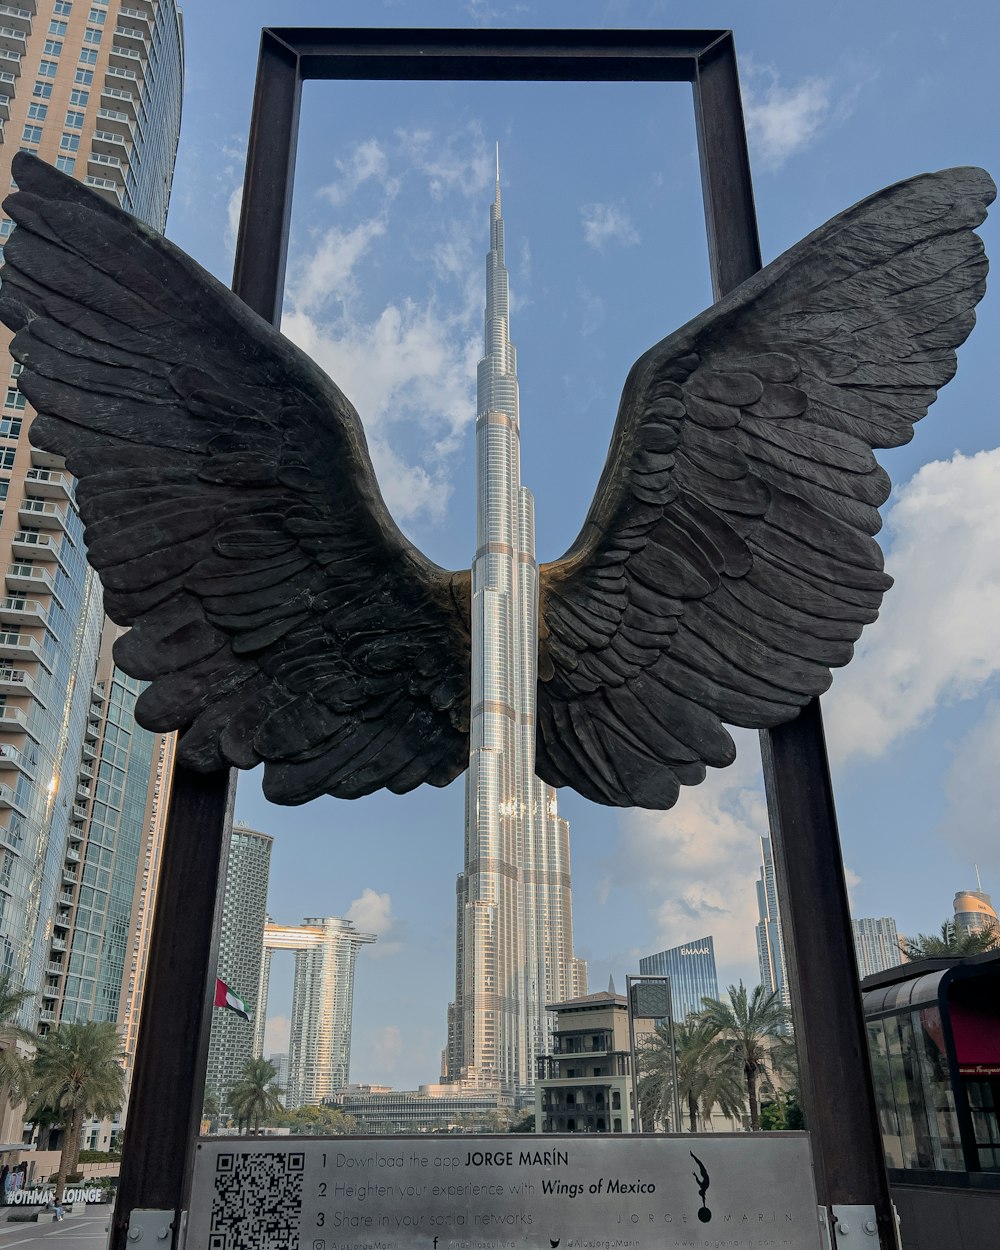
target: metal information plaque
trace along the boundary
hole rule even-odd
[[[662,1136],[497,1136],[437,1135],[367,1138],[230,1138],[199,1141],[185,1250],[521,1250],[611,1250],[618,1247],[652,1250],[780,1247],[784,1250],[820,1250],[820,1234],[808,1136],[804,1132]]]

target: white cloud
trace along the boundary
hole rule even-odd
[[[754,156],[769,170],[779,169],[790,157],[807,148],[830,117],[832,109],[830,80],[823,78],[809,78],[792,87],[781,86],[774,69],[755,66],[752,62],[743,62],[743,103],[749,143]]]
[[[997,814],[1000,810],[1000,769],[996,766],[1000,757],[1000,701],[992,700],[981,718],[955,747],[953,759],[943,784],[949,807],[938,831],[953,848],[960,848],[970,861],[992,868],[994,889],[998,883],[995,878],[1000,865],[1000,851],[997,844]]]
[[[950,460],[927,463],[899,492],[887,519],[888,549],[887,569],[897,581],[885,597],[880,621],[866,628],[853,663],[836,674],[833,689],[824,702],[832,753],[843,760],[853,755],[879,756],[908,732],[927,722],[939,706],[975,696],[1000,670],[1000,483],[1000,452],[999,448],[967,456],[956,453]]]
[[[226,246],[230,251],[235,252],[241,213],[243,194],[243,183],[241,180],[231,193],[227,202],[227,216],[225,236]]]
[[[354,270],[374,240],[385,233],[385,221],[379,218],[373,218],[359,223],[347,231],[334,226],[325,232],[307,258],[297,264],[290,285],[290,295],[297,312],[314,317],[332,303],[345,303],[355,291]]]
[[[397,130],[397,136],[407,157],[416,171],[427,179],[431,195],[439,201],[459,194],[477,199],[495,180],[495,154],[492,145],[486,144],[478,124],[471,123],[462,131],[444,136],[425,130]]]
[[[265,1056],[278,1053],[287,1053],[289,1048],[290,1028],[290,1021],[288,1017],[280,1015],[267,1018],[263,1047]]]
[[[585,240],[587,244],[599,250],[612,243],[628,246],[636,244],[640,241],[639,235],[627,212],[622,207],[611,204],[593,203],[582,206],[580,210]]]
[[[399,179],[390,175],[388,157],[378,140],[372,138],[357,144],[348,159],[336,161],[340,177],[337,181],[321,188],[318,194],[336,207],[341,206],[364,184],[373,180],[390,199],[399,192]]]
[[[387,893],[380,893],[367,886],[360,896],[352,901],[346,913],[346,918],[352,921],[360,932],[374,932],[379,940],[375,945],[366,949],[370,958],[379,958],[398,953],[402,948],[401,942],[385,940],[396,925],[396,919],[392,912],[391,896]]]
[[[652,950],[674,946],[711,932],[723,979],[741,976],[757,984],[754,927],[757,921],[755,882],[760,865],[759,837],[767,833],[766,809],[761,784],[757,736],[749,731],[734,730],[738,751],[736,763],[724,770],[711,770],[703,785],[683,788],[679,802],[668,812],[633,811],[623,817],[623,829],[610,871],[620,883],[641,881],[654,931]]]

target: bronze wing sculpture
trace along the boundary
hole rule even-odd
[[[76,478],[90,561],[101,575],[108,615],[132,629],[116,645],[119,666],[148,683],[136,717],[153,731],[180,730],[179,755],[193,769],[265,766],[264,793],[278,804],[451,782],[468,764],[470,575],[438,569],[403,537],[380,498],[358,414],[338,388],[301,352],[178,249],[84,187],[29,155],[19,153],[12,167],[19,189],[3,206],[17,225],[5,249],[0,317],[12,330],[22,389],[38,412],[29,437],[36,446],[61,455]],[[996,192],[988,174],[967,167],[923,175],[886,189],[836,217],[638,360],[626,382],[606,466],[581,534],[562,560],[542,566],[536,768],[540,777],[605,804],[667,808],[685,785],[732,761],[735,747],[724,723],[763,729],[791,719],[846,661],[889,584],[875,537],[890,484],[872,449],[903,444],[956,367],[955,350],[970,333],[988,266],[975,230]]]

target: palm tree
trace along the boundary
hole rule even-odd
[[[229,1097],[230,1110],[241,1128],[253,1126],[252,1132],[257,1135],[262,1119],[281,1115],[285,1112],[279,1098],[283,1091],[274,1081],[278,1071],[270,1061],[260,1058],[246,1061],[240,1081],[230,1090]]]
[[[1000,929],[995,922],[988,924],[978,931],[966,932],[959,930],[953,921],[945,921],[939,935],[918,934],[915,939],[901,939],[901,946],[906,957],[912,961],[921,959],[969,956],[1000,949]]]
[[[700,1017],[713,1036],[742,1070],[750,1112],[751,1131],[760,1130],[759,1099],[761,1090],[772,1085],[772,1074],[787,1070],[794,1063],[792,1043],[781,1033],[789,1018],[777,992],[769,993],[758,984],[749,995],[741,979],[739,986],[728,986],[728,1002],[707,998],[703,999],[704,1009]]]
[[[22,1042],[34,1046],[38,1040],[37,1036],[14,1023],[24,1001],[32,996],[29,991],[16,988],[9,973],[1,973],[0,978],[0,1094],[6,1094],[7,1099],[13,1106],[22,1101],[29,1093],[31,1081],[31,1065],[17,1049],[17,1043]]]
[[[120,1109],[124,1100],[124,1074],[121,1064],[121,1044],[114,1024],[107,1022],[72,1022],[63,1024],[38,1040],[33,1069],[32,1116],[49,1106],[59,1115],[64,1129],[54,1201],[61,1202],[67,1175],[76,1170],[84,1119],[88,1114],[109,1115]]]
[[[686,1109],[690,1132],[697,1132],[699,1113],[703,1122],[709,1120],[716,1105],[726,1115],[732,1117],[743,1116],[745,1109],[742,1073],[733,1062],[731,1052],[719,1042],[710,1028],[697,1016],[689,1016],[687,1020],[675,1026],[675,1036],[679,1099]],[[673,1072],[668,1028],[657,1024],[655,1032],[638,1053],[640,1105],[646,1125],[655,1120],[671,1121],[673,1100]]]

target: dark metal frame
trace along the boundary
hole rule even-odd
[[[761,261],[733,38],[729,31],[292,29],[262,31],[233,288],[248,305],[270,322],[278,321],[282,296],[302,83],[307,80],[684,81],[692,83],[713,289],[719,299],[761,267]],[[882,1250],[897,1245],[873,1094],[839,841],[818,700],[795,721],[762,736],[766,788],[799,1045],[801,1095],[811,1133],[820,1203],[875,1205]],[[233,786],[229,772],[201,777],[178,769],[169,814],[119,1194],[112,1230],[111,1250],[124,1250],[131,1210],[146,1207],[178,1213],[186,1207],[207,1059],[212,997],[207,991],[217,960],[219,890],[224,874]]]

